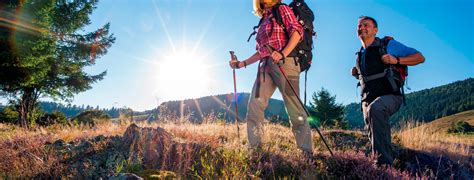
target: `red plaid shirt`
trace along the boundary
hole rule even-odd
[[[270,11],[264,15],[263,20],[259,27],[256,39],[257,43],[256,48],[257,52],[259,52],[261,58],[268,57],[270,55],[268,51],[263,45],[268,44],[276,50],[279,51],[283,50],[287,44],[289,39],[286,34],[283,28],[278,24]],[[280,13],[282,17],[282,21],[287,31],[289,36],[296,31],[303,37],[303,30],[302,26],[298,23],[297,19],[294,14],[290,7],[282,4],[279,8]],[[272,29],[273,27],[273,32],[271,35]]]

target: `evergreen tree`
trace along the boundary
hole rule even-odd
[[[96,7],[98,0],[78,0],[74,1],[62,0],[19,0],[0,2],[0,9],[8,23],[0,25],[0,36],[1,46],[0,53],[2,60],[0,67],[0,95],[6,96],[15,107],[18,112],[18,121],[21,126],[28,128],[29,123],[34,120],[31,113],[37,105],[38,97],[49,97],[55,99],[70,100],[74,94],[85,91],[91,88],[91,84],[101,80],[106,75],[105,71],[97,75],[90,75],[84,72],[84,67],[94,65],[96,59],[107,53],[107,49],[115,42],[113,35],[109,35],[109,23],[95,31],[83,34],[79,33],[83,27],[90,24],[89,16]]]
[[[347,129],[349,124],[343,118],[344,113],[343,111],[344,107],[341,103],[336,103],[336,95],[332,96],[326,89],[322,88],[320,91],[313,93],[312,99],[310,103],[310,114],[316,117],[321,122],[319,122],[322,126],[329,127]],[[318,124],[316,124],[312,123],[309,125],[314,126]]]

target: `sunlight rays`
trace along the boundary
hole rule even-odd
[[[0,27],[4,27],[10,29],[18,30],[31,34],[36,35],[44,33],[50,33],[48,30],[40,27],[38,27],[28,22],[32,22],[25,17],[24,16],[21,11],[19,11],[15,14],[2,10],[0,13],[1,17],[0,18]]]
[[[213,23],[214,20],[216,16],[216,11],[214,11],[213,15],[209,17],[209,19],[207,23],[204,27],[199,36],[199,37],[192,50],[194,52],[198,49],[201,44],[202,41],[207,34],[209,30],[209,29]]]
[[[185,16],[174,15],[181,12],[167,12],[167,5],[160,1],[152,0],[152,8],[155,12],[157,24],[153,33],[159,33],[163,40],[149,39],[150,43],[146,43],[145,47],[149,48],[154,52],[150,55],[145,55],[141,57],[138,55],[127,55],[131,59],[151,65],[153,69],[153,82],[150,84],[152,89],[152,95],[164,102],[177,100],[181,102],[180,113],[178,115],[182,118],[187,105],[182,103],[185,99],[196,98],[211,95],[212,86],[216,86],[219,77],[214,74],[217,67],[221,67],[226,65],[227,59],[218,60],[217,64],[213,58],[215,53],[233,36],[227,36],[223,37],[207,48],[203,44],[210,43],[209,39],[216,40],[211,33],[218,13],[218,9],[210,9],[211,14],[196,27],[186,23],[189,19]],[[187,5],[179,7],[183,13],[188,11],[197,1],[187,1]],[[194,102],[197,108],[195,113],[202,117],[206,116],[202,111],[199,103],[196,99]],[[221,107],[226,108],[226,104],[221,101],[216,99]],[[172,20],[168,19],[169,14]],[[235,113],[229,111],[228,113]]]
[[[171,37],[164,20],[161,14],[160,10],[157,5],[155,1],[155,0],[152,1],[155,11],[159,19],[161,25],[164,32],[173,51],[174,52],[176,52],[176,48]]]

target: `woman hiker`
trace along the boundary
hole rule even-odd
[[[251,56],[243,61],[231,60],[229,63],[231,67],[238,69],[249,65],[259,61],[258,74],[255,82],[253,86],[252,93],[248,105],[248,109],[246,118],[248,138],[251,148],[257,148],[261,146],[262,142],[264,118],[264,111],[268,104],[269,99],[277,88],[281,92],[290,121],[293,133],[296,139],[297,147],[305,153],[312,153],[312,140],[310,127],[307,120],[307,116],[302,106],[299,102],[298,98],[287,83],[285,77],[279,70],[279,66],[281,66],[287,77],[299,95],[299,89],[300,65],[290,54],[302,38],[303,34],[303,28],[298,22],[292,10],[286,5],[280,5],[281,0],[253,0],[254,14],[262,19],[258,27],[256,39],[256,52]],[[281,15],[283,24],[285,28],[276,23],[272,10],[275,6]]]

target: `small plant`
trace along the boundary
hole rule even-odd
[[[462,134],[473,133],[474,131],[474,127],[472,126],[468,123],[464,121],[459,121],[455,123],[452,123],[448,130],[448,133],[458,133]]]
[[[141,163],[136,163],[128,162],[126,165],[126,172],[129,173],[137,173],[143,170],[142,165]]]
[[[115,169],[115,173],[119,174],[117,173],[121,173],[123,172],[123,168],[126,162],[126,160],[124,159],[121,161],[117,164],[116,163]]]
[[[205,149],[201,149],[200,160],[197,164],[193,165],[192,170],[194,172],[194,176],[201,179],[209,179],[221,177],[232,178],[240,178],[247,177],[249,172],[251,171],[249,155],[246,151],[238,149],[225,149],[223,148],[212,151]]]

